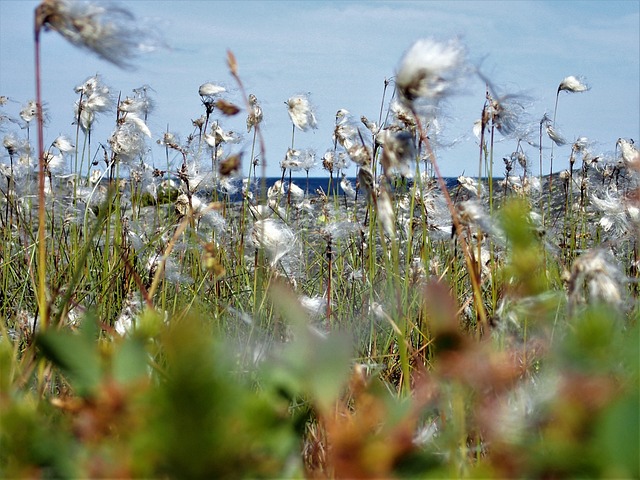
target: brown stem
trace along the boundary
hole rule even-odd
[[[260,200],[265,200],[266,196],[266,149],[264,140],[259,123],[257,123],[253,126],[258,137],[260,149],[262,173],[262,183],[260,195]],[[248,112],[252,109],[242,81],[237,70],[237,63],[235,58],[229,49],[227,53],[231,76],[233,76],[239,87]]]
[[[413,111],[413,115],[416,120],[421,140],[427,150],[428,157],[436,176],[440,188],[442,192],[451,215],[456,234],[459,238],[474,293],[477,314],[483,327],[488,327],[487,315],[484,308],[480,283],[474,263],[469,247],[463,234],[459,217],[440,171],[428,137],[423,129],[419,116]]]

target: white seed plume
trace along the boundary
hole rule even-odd
[[[203,97],[212,97],[220,94],[226,92],[226,88],[222,87],[222,86],[211,83],[204,83],[199,88],[199,95]]]
[[[265,219],[259,220],[254,223],[251,239],[255,248],[263,248],[266,256],[270,261],[272,267],[276,265],[282,257],[291,251],[295,245],[295,235],[291,229],[283,222],[269,218]]]
[[[310,317],[314,318],[322,316],[326,309],[327,301],[325,298],[318,296],[311,297],[304,295],[300,295],[298,299],[303,309],[308,313]]]
[[[574,142],[572,146],[572,150],[576,152],[586,153],[584,152],[586,152],[589,145],[589,139],[586,137],[582,136],[577,138]]]
[[[347,150],[347,154],[350,160],[358,165],[362,166],[366,166],[370,164],[372,156],[372,152],[370,147],[361,143],[357,143]],[[346,168],[346,166],[342,168]]]
[[[334,241],[346,238],[353,234],[358,234],[362,232],[362,227],[356,222],[346,220],[346,221],[333,222],[324,226],[321,230],[322,235],[329,238]]]
[[[391,239],[395,239],[395,216],[390,196],[386,189],[381,189],[376,201],[376,210],[378,218],[382,225],[385,232]]]
[[[458,184],[463,188],[469,192],[474,195],[478,193],[478,186],[477,181],[473,178],[465,176],[459,176],[457,179]]]
[[[334,145],[339,144],[346,150],[348,150],[355,145],[359,138],[359,132],[357,127],[349,112],[345,109],[339,109],[336,114],[336,123],[333,135]]]
[[[37,117],[37,106],[35,100],[30,100],[22,109],[20,112],[20,116],[25,122],[29,123]]]
[[[342,179],[340,183],[341,188],[349,199],[354,200],[356,197],[356,191],[351,182],[347,179],[345,174],[343,172],[342,177]]]
[[[483,232],[497,239],[501,239],[503,236],[501,231],[490,216],[483,207],[480,201],[474,199],[460,202],[456,205],[462,224],[467,225],[471,225],[479,227]]]
[[[291,181],[288,186],[288,193],[294,201],[299,202],[303,200],[305,195],[305,194],[304,190]]]
[[[247,128],[247,132],[250,132],[252,128],[261,123],[263,119],[263,112],[258,102],[257,98],[254,94],[250,94],[248,98],[249,100],[250,110],[246,122]]]
[[[423,98],[436,100],[447,94],[457,83],[465,68],[465,48],[456,40],[451,40],[447,42],[441,42],[431,38],[417,40],[405,53],[397,70],[396,79],[396,86],[401,99],[406,103],[410,104],[417,98]]]
[[[151,112],[154,106],[153,102],[149,96],[147,96],[146,91],[151,87],[145,86],[138,89],[134,89],[134,92],[143,92],[141,93],[136,93],[136,97],[126,97],[125,99],[121,100],[118,106],[118,111],[129,114],[133,114],[139,117],[146,119]]]
[[[346,152],[339,152],[337,156],[337,157],[334,158],[333,167],[334,170],[339,171],[346,169],[349,165],[350,155]]]
[[[412,162],[416,159],[416,151],[413,137],[410,132],[403,130],[396,132],[392,132],[387,129],[382,131],[376,136],[376,140],[382,145],[383,149],[381,162],[383,166],[385,175],[390,178],[391,174],[395,172],[405,177],[411,177],[413,173],[411,166]]]
[[[36,10],[36,19],[35,24],[37,32],[49,29],[56,31],[72,44],[78,47],[84,48],[96,54],[103,59],[123,68],[131,67],[130,61],[139,53],[153,51],[162,45],[162,41],[151,29],[141,26],[141,21],[123,7],[108,3],[85,2],[66,0],[43,0]]]
[[[100,79],[98,74],[89,78],[82,84],[75,87],[74,91],[80,94],[80,98],[75,103],[74,107],[75,119],[84,131],[90,130],[95,118],[95,114],[109,111],[113,103],[109,89]]]
[[[367,167],[361,167],[358,172],[358,179],[359,185],[366,193],[368,200],[372,199],[373,195],[375,195],[375,190],[377,186],[372,171]]]
[[[411,129],[416,127],[416,120],[413,115],[413,114],[406,104],[401,102],[397,100],[393,100],[390,105],[389,108],[394,117],[398,123],[402,124],[407,128]]]
[[[99,183],[105,174],[106,173],[100,170],[94,169],[91,173],[89,179],[89,181],[91,185],[95,185]]]
[[[591,203],[599,210],[602,215],[598,222],[605,232],[612,234],[612,241],[624,239],[627,234],[632,230],[632,224],[638,226],[639,217],[638,213],[638,209],[631,201],[620,194],[615,187],[607,189],[604,197],[601,198],[594,194],[591,197]]]
[[[565,91],[573,93],[577,93],[587,91],[590,87],[585,83],[581,77],[572,76],[568,76],[561,81],[558,88],[558,92]]]
[[[270,205],[249,205],[249,209],[255,220],[262,220],[270,217],[275,213],[270,201]]]
[[[25,141],[21,141],[17,139],[14,133],[9,133],[3,137],[3,147],[6,149],[9,156],[13,156],[22,151],[25,150],[28,145]]]
[[[63,135],[61,135],[56,138],[52,144],[52,146],[58,149],[62,153],[67,153],[72,151],[76,148],[67,137]]]
[[[135,123],[131,122],[126,122],[119,125],[108,140],[108,142],[113,152],[121,162],[130,163],[138,161],[143,154],[146,148],[144,138],[145,132],[141,131]]]
[[[288,148],[284,159],[280,163],[280,167],[284,170],[298,171],[302,169],[302,163],[301,159],[302,151],[296,149]]]
[[[333,150],[327,150],[323,156],[322,159],[322,164],[323,168],[331,173],[334,171],[334,165],[336,158],[335,159],[336,156]]]
[[[301,167],[308,173],[309,171],[317,166],[317,162],[316,155],[315,151],[310,149],[306,149],[308,150],[303,151],[300,157],[301,163]]]
[[[55,155],[50,152],[45,152],[44,157],[45,166],[45,170],[49,173],[57,175],[63,172],[65,165],[64,158],[62,154]]]
[[[482,119],[477,119],[474,123],[472,130],[473,135],[475,136],[478,141],[481,137],[483,124]],[[485,125],[485,134],[487,130],[489,126]]]
[[[567,142],[565,138],[549,123],[548,123],[545,128],[548,136],[556,145],[561,146],[566,144]]]
[[[288,99],[286,103],[288,109],[288,113],[295,127],[303,131],[317,128],[317,122],[313,108],[308,98],[303,95],[296,95]]]
[[[569,299],[572,306],[585,301],[583,292],[586,286],[589,296],[588,301],[592,303],[603,302],[617,307],[622,305],[622,290],[621,281],[622,275],[610,255],[604,249],[594,249],[582,255],[575,260],[571,270],[571,278],[569,284]]]
[[[281,180],[277,180],[267,191],[267,198],[270,200],[276,200],[284,195],[285,189],[283,182]]]
[[[376,123],[375,122],[371,122],[366,116],[362,115],[361,117],[361,121],[370,132],[374,135],[378,133],[380,129]]]
[[[637,148],[633,142],[633,140],[629,141],[620,137],[615,145],[620,148],[621,155],[623,163],[626,167],[634,169],[640,171],[640,152]]]
[[[124,123],[129,123],[133,124],[138,131],[146,136],[150,138],[153,137],[150,130],[143,119],[138,116],[138,114],[132,112],[126,115],[124,119]]]
[[[114,324],[114,328],[119,335],[124,336],[133,331],[136,319],[140,311],[141,307],[140,301],[132,295],[129,295],[124,304],[121,312]]]
[[[232,131],[225,131],[220,125],[218,121],[211,123],[210,134],[204,133],[203,137],[205,141],[210,147],[215,148],[221,144],[226,143],[237,143],[240,141],[240,137]]]

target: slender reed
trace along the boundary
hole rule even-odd
[[[46,226],[45,195],[45,173],[43,117],[41,85],[41,60],[40,56],[41,52],[40,35],[42,25],[41,20],[38,15],[38,10],[36,10],[35,23],[35,74],[36,92],[38,148],[37,152],[38,160],[38,239],[37,276],[38,280],[37,291],[37,299],[40,322],[42,328],[46,329],[49,322],[49,309],[46,290],[46,253],[45,230]]]

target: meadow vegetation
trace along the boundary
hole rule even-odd
[[[424,39],[411,46],[382,90],[380,118],[372,120],[340,110],[325,154],[299,149],[300,134],[317,126],[312,104],[302,95],[287,99],[293,134],[279,181],[267,184],[259,99],[245,91],[241,74],[242,60],[227,52],[229,75],[238,88],[235,96],[212,82],[199,87],[203,109],[185,137],[167,130],[158,138],[146,126],[154,101],[147,85],[117,98],[98,75],[76,86],[75,136],[44,139],[42,98],[26,103],[17,118],[8,112],[11,98],[0,97],[0,127],[3,138],[0,168],[0,471],[2,477],[309,478],[492,478],[639,477],[639,311],[640,155],[631,140],[619,139],[610,152],[594,152],[590,139],[571,141],[570,158],[554,158],[568,169],[553,173],[554,147],[567,142],[555,128],[555,113],[531,124],[523,96],[499,95],[489,79],[477,127],[478,175],[447,186],[437,164],[446,151],[434,145],[442,103],[467,76],[482,75],[468,63],[463,44]],[[131,25],[124,11],[63,0],[45,0],[36,12],[36,59],[47,28],[114,63],[126,66],[118,43],[121,35],[133,49]],[[583,80],[572,75],[559,83],[557,97],[589,90]],[[304,179],[321,165],[327,174],[327,188],[309,192]],[[112,137],[98,140],[90,135],[95,122],[114,122]],[[148,163],[149,142],[158,142],[167,152],[163,164]],[[494,162],[495,137],[513,144],[513,154]],[[246,138],[225,129],[226,121],[246,117]],[[342,174],[350,163],[358,164],[356,185]]]

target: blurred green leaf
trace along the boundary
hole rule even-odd
[[[506,268],[507,280],[511,277],[522,295],[527,296],[540,294],[546,290],[547,284],[543,262],[542,248],[538,237],[530,219],[530,206],[523,200],[514,198],[509,200],[501,210],[501,223],[509,243],[509,262]]]
[[[2,332],[0,338],[0,392],[4,393],[9,391],[17,362],[13,346],[4,336],[6,332]]]
[[[96,339],[91,336],[91,327],[89,327],[79,333],[74,333],[66,331],[59,331],[50,329],[43,333],[38,335],[36,341],[45,357],[51,361],[62,370],[64,374],[68,376],[71,383],[78,395],[84,396],[94,393],[102,378],[102,371],[99,353],[96,347]],[[90,323],[89,319],[84,323]]]
[[[51,406],[28,394],[17,394],[0,399],[0,478],[26,478],[30,477],[71,478],[79,476],[72,458],[72,436],[68,425],[56,416],[57,412]],[[34,470],[35,465],[38,470]]]
[[[148,410],[150,428],[145,431],[145,441],[140,456],[157,459],[156,475],[169,478],[225,478],[276,477],[281,474],[284,463],[299,446],[299,441],[294,434],[287,404],[282,405],[244,381],[236,370],[236,353],[229,346],[215,340],[211,331],[198,319],[188,315],[164,328],[158,339],[164,349],[161,364],[163,377],[151,394]]]
[[[119,345],[114,355],[112,362],[112,373],[115,380],[121,383],[126,383],[131,382],[143,377],[147,374],[148,358],[147,353],[141,340],[134,338],[127,338]]]
[[[264,366],[272,371],[265,372],[272,381],[276,380],[282,382],[283,386],[293,390],[293,393],[309,395],[313,403],[323,410],[328,410],[337,398],[345,384],[351,367],[351,338],[343,332],[338,332],[327,334],[319,331],[309,324],[308,316],[291,290],[281,285],[274,285],[270,292],[271,298],[278,312],[288,320],[293,336],[291,340],[276,357],[276,363]]]
[[[621,360],[624,351],[619,348],[622,344],[621,323],[612,309],[602,305],[595,305],[586,309],[572,321],[571,327],[563,341],[560,347],[563,362],[573,369],[579,368],[586,371],[599,372],[617,370],[621,369],[621,364],[612,361],[616,359]]]
[[[147,308],[146,307],[140,315],[137,320],[134,332],[134,337],[141,339],[153,338],[160,334],[164,325],[164,318],[159,311]]]
[[[609,407],[604,413],[597,427],[596,447],[605,460],[603,465],[605,477],[614,478],[640,478],[640,395],[635,384],[636,390],[629,395]]]
[[[317,406],[326,411],[338,397],[346,381],[350,368],[350,340],[348,336],[330,335],[323,337],[311,330],[307,330],[304,334],[293,339],[285,348],[280,358],[280,368],[286,369],[293,379],[294,383],[298,385],[309,395]]]

